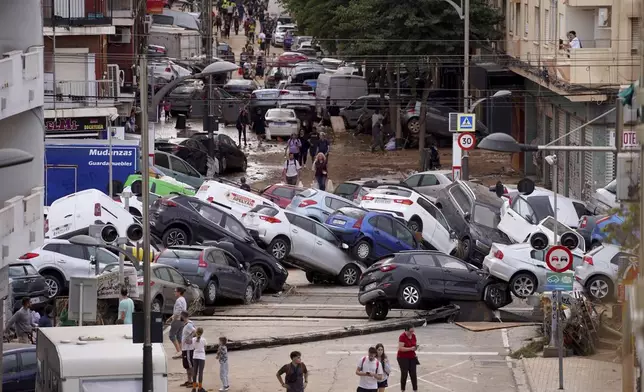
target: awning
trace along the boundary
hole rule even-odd
[[[76,108],[64,109],[48,110],[44,110],[44,116],[46,119],[59,118],[89,117],[110,117],[114,118],[118,117],[118,112],[116,107],[91,107],[87,108]]]

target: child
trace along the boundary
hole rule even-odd
[[[222,384],[222,388],[219,389],[220,392],[224,392],[229,390],[228,373],[228,367],[227,346],[226,348],[227,341],[227,337],[219,337],[219,343],[218,350],[216,356],[220,363],[220,377]]]
[[[192,388],[192,392],[197,392],[197,387],[199,392],[204,392],[203,385],[203,374],[205,366],[205,348],[207,344],[206,339],[202,337],[203,333],[203,328],[199,327],[196,331],[196,337],[192,337],[194,349],[193,356],[194,375]]]

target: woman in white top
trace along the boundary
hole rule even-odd
[[[388,385],[388,377],[391,371],[391,366],[386,354],[385,355],[384,346],[382,343],[378,343],[375,347],[377,351],[377,358],[380,362],[383,370],[383,375],[382,379],[378,380],[378,392],[384,392]]]
[[[203,328],[200,327],[196,329],[196,337],[192,338],[194,350],[193,353],[194,378],[193,379],[193,390],[198,389],[199,392],[204,391],[203,386],[203,374],[205,366],[206,354],[205,350],[207,343],[206,339],[202,337],[203,333]]]

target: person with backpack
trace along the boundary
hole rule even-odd
[[[383,379],[383,367],[377,357],[377,351],[375,347],[370,347],[368,351],[368,356],[362,357],[358,364],[355,374],[360,377],[359,386],[358,384],[357,392],[378,392],[378,382]]]
[[[283,172],[283,176],[287,184],[296,186],[298,182],[299,173],[301,166],[295,158],[293,153],[289,153],[288,158],[284,165]]]
[[[294,351],[290,353],[291,362],[281,367],[276,374],[276,376],[282,387],[286,389],[287,392],[303,392],[308,384],[308,373],[306,365],[301,361],[301,353],[298,351]],[[282,375],[286,376],[282,380]]]
[[[287,143],[287,153],[292,154],[295,159],[301,164],[301,159],[300,154],[302,146],[301,140],[300,139],[296,133],[292,133],[290,138]]]
[[[388,378],[391,373],[391,365],[385,352],[383,343],[378,343],[375,347],[377,351],[377,358],[381,365],[383,370],[383,377],[378,383],[378,392],[385,392],[385,390],[388,386]]]

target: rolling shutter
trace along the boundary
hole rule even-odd
[[[580,152],[570,152],[569,165],[569,174],[570,178],[569,185],[570,187],[569,192],[570,198],[582,199],[582,186],[583,182],[582,173],[582,162],[584,158],[584,153]],[[578,130],[569,135],[570,145],[582,146],[581,138],[582,130]],[[577,128],[583,124],[579,118],[569,115],[570,121],[570,127],[567,133]]]

